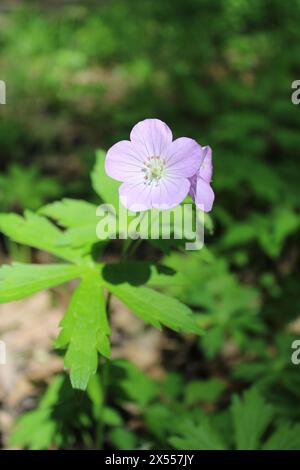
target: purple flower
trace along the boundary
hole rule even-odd
[[[195,202],[196,206],[203,206],[205,212],[209,212],[212,208],[214,200],[214,193],[210,185],[212,177],[213,166],[212,165],[212,152],[211,147],[207,146],[203,148],[204,158],[196,174],[190,178],[191,183],[190,194]]]
[[[152,208],[161,209],[169,209],[178,205],[184,200],[190,190],[191,183],[190,179],[198,170],[204,158],[202,147],[194,140],[186,137],[182,137],[172,141],[172,132],[165,123],[157,119],[145,119],[134,126],[130,135],[130,141],[126,140],[121,141],[112,146],[107,152],[105,164],[106,173],[111,177],[123,183],[119,189],[120,200],[125,207],[134,212],[147,210]]]

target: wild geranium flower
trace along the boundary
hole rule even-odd
[[[153,208],[164,210],[172,208],[180,204],[189,193],[191,184],[190,178],[197,172],[202,163],[204,156],[202,147],[193,139],[184,136],[173,141],[172,133],[169,127],[159,119],[145,119],[134,126],[130,135],[130,141],[124,140],[117,143],[108,150],[105,163],[105,168],[108,175],[122,183],[119,189],[120,200],[125,207],[134,212],[147,210]]]
[[[212,208],[215,196],[213,190],[210,185],[212,177],[213,168],[212,163],[212,152],[211,147],[207,146],[203,148],[204,158],[196,174],[190,178],[191,183],[190,194],[198,207],[202,206],[205,212],[209,212]]]

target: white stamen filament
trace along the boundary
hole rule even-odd
[[[166,162],[165,161],[162,157],[158,156],[150,156],[152,157],[148,157],[144,164],[142,171],[144,174],[144,184],[151,185],[153,184],[157,186],[162,177],[165,175]]]

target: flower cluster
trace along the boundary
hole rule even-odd
[[[122,182],[119,191],[121,203],[132,212],[144,211],[153,208],[163,210],[172,208],[179,205],[189,193],[194,200],[196,205],[207,212],[211,210],[214,199],[214,194],[210,184],[212,176],[212,152],[209,146],[202,147],[194,139],[183,137],[174,140],[170,129],[163,121],[156,119],[145,119],[134,126],[130,135],[130,141],[124,140],[117,143],[109,149],[106,156],[105,167],[107,174],[118,181]]]

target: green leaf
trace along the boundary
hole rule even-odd
[[[272,257],[277,257],[280,253],[287,237],[298,229],[300,222],[299,215],[292,209],[285,207],[275,208],[269,219],[265,219],[264,216],[260,216],[254,217],[255,225],[261,227],[257,234],[260,244],[267,254]]]
[[[61,226],[68,229],[57,239],[57,245],[64,245],[77,248],[78,247],[87,246],[87,251],[90,246],[98,241],[96,230],[98,219],[96,214],[97,206],[82,200],[64,199],[42,207],[39,211],[40,214],[45,215],[55,220]]]
[[[141,319],[159,329],[164,325],[176,331],[190,332],[201,335],[203,331],[197,323],[197,318],[189,308],[177,300],[160,293],[150,288],[144,287],[135,287],[125,284],[119,285],[107,284],[108,289],[121,300]]]
[[[96,232],[96,223],[91,223],[91,224],[78,227],[71,228],[67,230],[58,238],[57,242],[57,246],[68,246],[76,248],[86,247],[87,254],[90,250],[90,246],[98,242],[99,242]]]
[[[257,231],[256,226],[252,223],[241,223],[235,222],[235,224],[231,224],[227,229],[225,236],[223,238],[222,242],[225,247],[228,248],[238,245],[241,245],[252,242],[257,236]]]
[[[5,265],[0,268],[0,303],[4,303],[21,299],[39,291],[45,289],[50,288],[76,278],[81,276],[82,270],[79,266],[63,264],[42,265],[38,265],[18,263],[14,263],[11,265]]]
[[[298,424],[292,426],[288,424],[284,424],[279,427],[271,436],[263,446],[263,450],[300,450],[300,425]]]
[[[102,377],[100,377],[100,374],[94,374],[90,379],[86,391],[87,395],[91,401],[93,405],[93,412],[96,418],[99,420],[102,418],[103,413],[104,401],[105,397],[104,394],[104,390],[102,382]]]
[[[123,420],[119,412],[115,409],[111,407],[104,407],[103,410],[103,418],[102,416],[103,421],[106,425],[114,427],[116,426],[120,426],[123,424]]]
[[[174,432],[173,425],[174,420],[177,420],[173,410],[162,403],[156,402],[156,403],[148,405],[145,411],[144,416],[146,425],[148,430],[155,436],[161,440],[166,438],[166,436],[170,434],[170,430],[172,433]]]
[[[110,354],[110,347],[108,337],[111,333],[106,314],[106,302],[100,280],[99,272],[91,270],[85,274],[81,282],[74,291],[71,301],[66,314],[60,325],[62,330],[56,342],[56,347],[63,347],[68,346],[65,358],[65,366],[70,369],[71,382],[73,387],[78,389],[85,390],[91,376],[96,372],[98,363],[98,352],[108,358]]]
[[[121,428],[117,427],[119,428],[114,428],[109,434],[110,441],[111,441],[114,446],[114,448],[116,448],[120,450],[131,450],[131,451],[136,449],[138,440],[136,434],[124,428]]]
[[[118,397],[118,401],[132,401],[142,407],[144,407],[156,398],[158,397],[159,391],[158,385],[152,378],[147,375],[136,366],[128,361],[120,359],[112,361],[110,372],[111,386],[112,391]]]
[[[292,208],[286,207],[277,207],[267,214],[254,214],[250,216],[248,221],[232,224],[228,228],[224,237],[222,243],[227,249],[237,245],[243,245],[251,242],[256,239],[259,243],[262,249],[271,257],[277,257],[280,253],[287,237],[293,233],[298,229],[300,222],[299,216]],[[258,226],[260,230],[256,230]]]
[[[57,425],[52,415],[52,407],[56,405],[60,399],[60,392],[63,385],[64,379],[63,375],[58,375],[53,381],[47,390],[44,396],[36,409],[26,413],[18,420],[16,428],[13,432],[10,439],[11,445],[22,445],[32,450],[36,450],[47,449],[52,444],[59,439]]]
[[[69,261],[77,262],[81,262],[82,260],[80,253],[67,247],[62,247],[57,245],[57,239],[61,236],[62,232],[56,227],[46,218],[29,211],[25,211],[24,218],[16,214],[0,214],[0,231],[14,241],[23,244],[39,249],[44,250]]]
[[[96,163],[92,172],[91,176],[93,189],[101,198],[104,202],[113,205],[118,214],[119,200],[119,189],[120,183],[115,180],[111,178],[106,174],[104,165],[105,161],[105,152],[102,150],[98,150],[96,153]]]
[[[0,189],[1,199],[0,204],[1,210],[6,210],[15,207],[22,208],[37,209],[43,204],[45,200],[54,199],[60,196],[63,189],[61,185],[55,178],[44,176],[39,168],[34,163],[30,166],[27,162],[22,165],[18,163],[8,163],[5,173],[0,174]]]
[[[90,402],[86,396],[76,396],[76,392],[71,388],[69,378],[64,375],[60,374],[54,378],[40,401],[32,411],[25,412],[17,422],[16,428],[13,431],[10,438],[10,444],[20,446],[34,450],[42,450],[51,448],[73,448],[78,439],[80,433],[89,433],[91,428],[90,409]]]
[[[226,448],[225,444],[222,441],[218,433],[211,424],[207,417],[203,416],[200,422],[196,424],[190,420],[183,421],[178,428],[178,434],[180,434],[180,437],[176,436],[171,437],[169,440],[172,446],[177,449],[182,450],[182,449],[189,450],[225,450]]]
[[[222,347],[224,339],[224,325],[220,324],[222,325],[217,325],[212,327],[208,329],[204,338],[203,337],[202,346],[206,355],[209,359],[215,357]]]
[[[235,395],[232,402],[231,408],[234,424],[236,444],[238,450],[255,450],[259,448],[259,443],[262,436],[266,430],[272,419],[273,413],[272,407],[265,402],[256,388],[251,389],[246,391],[242,398]]]
[[[220,396],[225,389],[225,384],[220,380],[216,378],[211,378],[213,379],[202,381],[198,380],[189,382],[185,389],[185,400],[188,405],[194,404],[200,401],[209,402],[215,402]]]
[[[168,397],[168,400],[177,400],[182,394],[183,389],[184,391],[184,379],[182,375],[178,373],[174,372],[169,372],[171,373],[168,373],[162,385],[162,393]]]
[[[97,221],[96,214],[97,206],[83,200],[70,199],[66,198],[66,199],[49,204],[43,207],[39,211],[39,213],[55,220],[60,225],[65,228],[71,228],[80,227],[94,223],[94,227]]]

